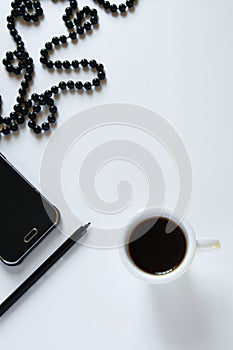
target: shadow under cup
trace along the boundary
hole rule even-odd
[[[169,218],[161,216],[157,216],[155,217],[147,218],[136,226],[130,234],[127,246],[128,255],[134,265],[143,272],[159,276],[166,275],[178,268],[185,258],[187,249],[187,242],[185,233],[181,226]],[[167,229],[169,223],[169,233]]]

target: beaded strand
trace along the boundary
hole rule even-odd
[[[5,58],[3,60],[3,64],[8,72],[18,75],[24,74],[15,104],[12,111],[9,116],[4,117],[0,116],[0,123],[1,127],[0,134],[7,135],[18,130],[20,125],[25,123],[25,119],[28,118],[28,127],[32,129],[36,135],[47,131],[50,129],[50,124],[55,123],[57,114],[57,108],[54,102],[54,96],[63,90],[70,90],[74,89],[87,91],[99,87],[101,83],[106,77],[103,64],[97,62],[93,59],[91,60],[83,59],[79,61],[75,59],[71,62],[67,60],[63,61],[57,60],[54,62],[50,59],[49,55],[53,49],[65,43],[69,40],[73,41],[76,40],[78,35],[83,35],[87,32],[91,31],[98,23],[98,14],[96,9],[92,9],[88,6],[84,6],[82,10],[78,9],[77,0],[69,0],[69,6],[65,8],[65,13],[62,18],[66,27],[69,32],[69,36],[63,35],[59,37],[53,37],[52,40],[45,43],[45,47],[40,52],[40,62],[49,69],[65,70],[81,68],[91,69],[97,75],[90,81],[82,82],[69,80],[68,82],[60,81],[58,85],[55,85],[41,94],[33,93],[30,98],[26,98],[31,83],[33,79],[34,69],[34,63],[32,58],[27,51],[24,43],[16,28],[16,19],[22,17],[24,21],[34,23],[38,22],[43,14],[43,10],[39,0],[14,0],[11,4],[12,9],[10,14],[7,18],[7,26],[13,39],[16,44],[16,50],[12,52],[8,51]],[[104,9],[113,13],[123,13],[134,6],[136,2],[135,0],[127,0],[125,4],[116,5],[104,0],[97,0],[98,4],[102,6]],[[41,125],[37,124],[38,115],[41,111],[43,106],[47,106],[50,113],[47,118],[47,121],[42,123]],[[13,65],[14,59],[18,59],[18,65]],[[0,95],[0,113],[2,108],[2,99]]]

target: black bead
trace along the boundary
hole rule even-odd
[[[55,114],[57,111],[57,107],[53,105],[52,107],[51,105],[49,109],[52,114]]]
[[[25,48],[24,49],[24,44],[25,43],[21,42],[17,44],[17,50],[20,52],[24,52]]]
[[[49,69],[53,68],[53,62],[50,60],[49,59],[46,63],[47,68],[49,68]]]
[[[32,80],[32,75],[29,73],[25,73],[25,77],[24,75],[25,80],[30,81]]]
[[[67,22],[69,20],[69,16],[65,15],[63,15],[62,18],[64,22]]]
[[[80,18],[74,18],[74,23],[77,27],[81,25],[82,21]]]
[[[21,70],[19,66],[18,68],[17,66],[13,68],[13,70],[14,74],[19,75],[21,74]]]
[[[30,108],[32,106],[32,102],[31,99],[27,99],[27,101],[26,99],[24,103],[26,107]]]
[[[73,12],[71,7],[67,7],[65,10],[66,14],[69,16],[71,16]]]
[[[21,111],[22,115],[27,115],[28,113],[28,109],[24,107],[22,107]]]
[[[43,14],[43,9],[42,8],[38,8],[37,7],[36,12],[38,16],[42,16]]]
[[[65,90],[66,88],[66,83],[63,81],[62,81],[59,83],[59,87],[61,90]]]
[[[69,69],[71,65],[69,61],[67,60],[65,60],[62,64],[65,69]]]
[[[23,11],[21,8],[22,7],[19,7],[15,10],[19,13],[16,15],[21,16],[22,16],[24,12]]]
[[[109,1],[105,1],[103,5],[104,9],[108,9],[106,10],[110,9],[110,2]]]
[[[6,58],[10,60],[12,60],[14,57],[13,53],[11,51],[7,51],[9,52],[6,52]]]
[[[75,84],[75,87],[79,90],[81,90],[83,87],[83,83],[81,81],[77,81]]]
[[[46,90],[44,93],[44,95],[46,98],[50,98],[52,96],[52,92],[50,90]]]
[[[37,118],[37,114],[34,112],[29,112],[28,116],[30,120],[35,120]]]
[[[40,61],[42,64],[46,64],[47,60],[47,58],[45,57],[40,57]]]
[[[25,5],[28,9],[32,9],[32,4],[30,0],[27,0],[23,3],[25,3]]]
[[[134,6],[134,2],[131,0],[127,0],[126,3],[126,5],[129,7],[127,8],[132,8]]]
[[[57,69],[61,69],[62,67],[62,62],[60,60],[56,60],[54,64],[54,65]]]
[[[97,10],[96,9],[92,9],[90,12],[90,15],[93,16],[97,16]]]
[[[24,116],[19,115],[17,119],[18,124],[22,124],[26,121],[25,120]]]
[[[8,29],[11,30],[15,28],[15,27],[14,23],[8,23],[7,26]]]
[[[0,124],[3,124],[3,118],[4,117],[0,116]]]
[[[58,45],[59,43],[59,38],[57,37],[53,37],[52,40],[52,42],[54,45]]]
[[[9,127],[6,126],[2,128],[1,132],[5,135],[9,135],[10,131]]]
[[[97,71],[100,72],[104,70],[104,68],[103,64],[98,64],[96,67]]]
[[[80,63],[81,63],[82,67],[87,67],[88,63],[87,59],[82,59]]]
[[[89,82],[85,82],[84,85],[84,87],[86,90],[90,90],[91,88],[91,83]]]
[[[117,5],[113,4],[111,6],[110,4],[110,8],[111,12],[116,13],[117,11]]]
[[[50,126],[48,122],[46,122],[42,123],[42,126],[41,126],[44,131],[48,131],[50,128]]]
[[[79,11],[76,13],[76,17],[80,19],[83,19],[84,17],[84,13],[81,11]]]
[[[23,54],[23,56],[26,60],[29,56],[29,53],[25,51]]]
[[[19,92],[20,96],[25,96],[27,92],[26,93],[26,89],[22,88],[20,88],[18,92]]]
[[[82,10],[87,16],[90,12],[90,8],[88,6],[84,6]]]
[[[24,57],[23,53],[18,51],[19,50],[15,50],[14,52],[14,56],[18,58],[20,60],[22,60]]]
[[[18,96],[16,99],[18,103],[19,105],[20,103],[20,105],[24,103],[24,98],[22,96]]]
[[[52,50],[52,46],[53,47],[51,42],[47,42],[45,45],[46,49],[48,50]]]
[[[9,63],[6,67],[7,72],[9,72],[9,73],[13,72],[13,66],[10,64]]]
[[[42,49],[40,52],[43,57],[47,57],[48,55],[48,50],[46,49]]]
[[[23,15],[23,19],[27,22],[30,22],[31,18],[30,14],[26,13]]]
[[[32,22],[37,22],[39,19],[38,15],[36,14],[38,13],[34,13],[32,14],[31,15],[31,19],[34,21]]]
[[[74,40],[78,37],[77,36],[76,32],[70,32],[69,37],[73,40]]]
[[[34,129],[36,125],[35,121],[33,120],[29,120],[28,125],[29,128]]]
[[[40,95],[38,99],[38,103],[42,106],[43,105],[45,105],[45,97],[42,95]]]
[[[122,13],[126,11],[126,5],[124,4],[120,4],[119,7],[120,12],[122,12]]]
[[[64,35],[61,35],[59,39],[61,43],[66,43],[67,39],[68,38]]]
[[[95,68],[97,65],[97,64],[96,60],[90,60],[89,65],[91,68]]]
[[[27,100],[24,101],[24,103],[25,107],[26,107],[30,108],[32,105],[32,100],[27,99]]]
[[[15,35],[14,38],[15,42],[17,43],[21,42],[22,39],[20,35]]]
[[[20,61],[18,65],[20,69],[25,69],[26,67],[26,62],[24,61]]]
[[[92,82],[95,87],[98,87],[100,84],[100,79],[96,78],[94,78]]]
[[[72,21],[70,20],[69,20],[65,22],[65,24],[68,29],[72,29],[74,25]]]
[[[54,104],[54,100],[52,98],[48,98],[46,101],[46,104],[49,106],[53,106]]]
[[[98,77],[100,80],[104,80],[105,78],[105,72],[101,71],[99,72],[98,73]]]
[[[33,130],[36,134],[40,134],[42,130],[40,126],[39,125],[35,125],[33,129]]]
[[[15,9],[11,11],[11,15],[15,17],[16,18],[19,16],[18,9],[15,8]]]
[[[31,99],[34,101],[38,101],[39,97],[40,96],[36,93],[34,93],[31,95]]]
[[[33,107],[33,110],[37,113],[39,113],[41,110],[41,106],[39,104],[35,104]]]
[[[51,90],[53,94],[57,94],[59,90],[57,86],[53,86],[52,85]]]
[[[71,80],[70,79],[67,83],[67,85],[69,89],[73,89],[74,87],[74,82]]]
[[[40,1],[36,0],[35,0],[33,4],[35,8],[40,8],[41,6]]]
[[[77,8],[77,4],[76,0],[70,0],[70,6],[72,9],[76,9]]]
[[[98,17],[94,16],[92,16],[90,20],[93,25],[96,25],[98,22]]]
[[[21,86],[26,89],[27,87],[28,89],[29,85],[28,81],[24,80],[21,82]]]
[[[18,116],[19,115],[15,112],[11,112],[10,114],[10,118],[14,120],[16,120]]]
[[[15,132],[16,131],[18,130],[18,125],[15,123],[11,123],[10,128],[11,130]]]
[[[56,121],[56,117],[55,119],[54,115],[49,115],[48,118],[47,118],[50,123],[54,123]]]
[[[71,64],[73,68],[78,68],[79,66],[79,64],[78,60],[73,60]]]
[[[78,26],[77,29],[77,33],[80,35],[84,34],[84,28],[80,26]]]
[[[29,56],[26,60],[27,64],[29,65],[33,65],[33,59],[30,57]]]
[[[13,36],[13,37],[18,34],[17,30],[16,29],[12,29],[10,32],[11,36]]]
[[[21,112],[21,106],[19,104],[15,104],[14,107],[14,111],[17,112]]]
[[[7,16],[7,22],[12,23],[14,23],[14,18],[11,16]]]
[[[92,30],[91,29],[91,23],[90,22],[86,22],[85,24],[84,22],[84,27],[86,31]]]
[[[4,124],[9,125],[10,125],[11,121],[11,118],[9,117],[5,117],[3,120]]]

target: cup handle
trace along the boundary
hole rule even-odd
[[[214,251],[212,250],[218,249],[222,246],[221,245],[220,241],[216,240],[206,239],[199,239],[196,241],[197,245],[197,252],[210,251]]]

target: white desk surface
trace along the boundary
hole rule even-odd
[[[0,320],[0,349],[84,349],[185,350],[231,350],[233,346],[233,280],[232,276],[233,256],[232,200],[233,196],[233,158],[233,106],[232,102],[233,80],[233,0],[139,0],[135,12],[124,17],[114,18],[99,8],[100,22],[99,29],[94,31],[92,35],[60,52],[58,57],[75,58],[92,57],[105,64],[108,80],[102,91],[83,96],[68,94],[60,98],[57,104],[60,112],[57,128],[76,113],[89,107],[114,102],[138,104],[156,111],[172,124],[182,138],[190,156],[193,172],[193,196],[187,216],[199,236],[216,237],[222,241],[222,251],[197,256],[189,272],[180,280],[169,285],[150,286],[132,277],[122,264],[118,249],[103,250],[80,247],[78,252],[70,252]],[[44,1],[45,17],[38,26],[17,25],[30,53],[34,57],[36,74],[31,92],[42,92],[61,79],[68,80],[66,74],[50,73],[39,64],[39,51],[54,35],[66,33],[61,17],[65,7],[65,2]],[[8,140],[1,138],[1,151],[35,186],[40,187],[39,181],[40,165],[49,137],[37,138],[25,127],[17,137],[12,137]],[[47,238],[25,261],[23,265],[10,270],[0,266],[1,290],[6,283],[14,283],[29,273],[42,257],[46,257],[54,246],[64,239],[54,234]],[[14,77],[10,78],[1,64],[0,69],[1,82],[0,88],[4,101],[4,113],[9,112],[14,103],[19,83]],[[10,10],[9,1],[0,1],[1,23],[0,58],[4,57],[5,51],[16,48],[7,31],[5,18]],[[99,6],[88,0],[81,0],[79,5]],[[78,78],[72,72],[69,77],[78,80],[83,77],[82,72]]]

